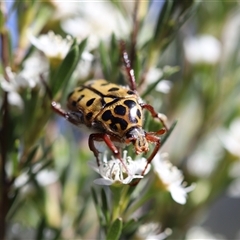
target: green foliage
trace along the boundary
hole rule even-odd
[[[87,39],[84,39],[79,45],[78,43],[74,42],[69,52],[64,59],[61,64],[56,71],[55,75],[54,75],[52,80],[50,80],[52,93],[54,97],[61,88],[61,87],[65,86],[68,82],[80,59],[85,47],[86,47]]]
[[[110,227],[108,232],[107,235],[106,239],[109,240],[115,240],[119,239],[120,235],[121,235],[122,227],[122,220],[120,219],[116,219],[112,224]]]
[[[239,180],[239,175],[234,173],[239,164],[239,154],[240,144],[236,137],[239,127],[239,92],[240,88],[239,75],[239,35],[230,39],[232,31],[239,33],[234,23],[239,6],[235,2],[202,3],[194,1],[137,1],[130,3],[111,1],[100,3],[101,17],[95,12],[92,3],[68,3],[68,7],[75,6],[69,10],[60,3],[33,1],[16,1],[7,12],[6,2],[0,2],[0,31],[2,47],[0,73],[0,103],[1,107],[0,122],[0,239],[142,239],[149,238],[162,239],[167,238],[172,230],[171,239],[193,239],[192,230],[203,223],[202,216],[206,217],[210,206]],[[147,103],[168,117],[167,124],[169,131],[161,136],[158,131],[162,127],[161,122],[148,111],[144,111],[144,132],[156,132],[149,139],[149,152],[137,157],[132,144],[120,150],[128,150],[127,159],[132,158],[134,162],[151,154],[154,148],[152,143],[155,136],[161,139],[161,152],[156,155],[155,160],[162,163],[158,169],[152,162],[150,171],[142,179],[134,178],[130,185],[121,183],[120,177],[132,175],[124,167],[116,168],[117,162],[108,169],[112,154],[108,151],[108,161],[100,164],[105,165],[100,175],[106,174],[101,180],[120,178],[111,185],[99,186],[96,174],[89,168],[87,161],[96,159],[88,146],[88,134],[58,117],[51,109],[51,100],[60,101],[64,110],[67,102],[64,96],[84,80],[104,78],[113,83],[125,85],[129,82],[122,59],[120,44],[121,39],[124,43],[135,73],[138,95]],[[56,32],[54,44],[41,47],[35,43],[31,44],[30,35],[49,37],[46,33],[52,30]],[[17,14],[18,39],[10,33],[11,25],[6,23],[15,10]],[[189,58],[189,39],[198,42]],[[201,37],[207,34],[212,36],[206,44],[200,43]],[[220,55],[213,60],[214,52],[209,52],[215,48],[220,49]],[[163,149],[169,153],[170,162],[163,153]],[[62,41],[69,38],[68,34],[72,35],[70,43]],[[16,48],[12,48],[12,42],[16,43]],[[236,238],[235,234],[225,238]],[[215,45],[211,45],[214,38]]]

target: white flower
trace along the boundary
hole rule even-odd
[[[85,50],[82,54],[81,59],[78,64],[74,72],[74,77],[78,79],[83,79],[87,78],[90,73],[91,73],[93,61],[94,60],[94,56],[90,53],[86,51]]]
[[[54,15],[52,17],[53,20],[59,20],[79,15],[79,5],[80,5],[78,1],[51,1],[51,4],[53,4],[55,8]]]
[[[189,62],[193,64],[202,63],[213,64],[217,63],[220,59],[221,53],[221,45],[218,39],[210,35],[203,35],[199,36],[188,38],[184,40],[184,49],[186,57]]]
[[[222,34],[223,54],[222,60],[227,66],[225,67],[228,67],[229,61],[236,53],[236,58],[239,59],[239,50],[238,52],[239,46],[239,38],[240,20],[240,16],[238,13],[238,11],[233,11],[226,20],[226,21],[223,27]]]
[[[236,118],[231,124],[229,128],[229,130],[223,129],[219,130],[218,135],[224,146],[230,153],[238,157],[240,157],[240,118]]]
[[[8,96],[8,102],[12,105],[18,106],[21,110],[23,107],[23,102],[21,97],[19,93],[22,89],[31,88],[29,89],[34,88],[39,85],[41,85],[41,81],[40,78],[41,74],[47,75],[46,74],[47,69],[48,71],[48,67],[46,63],[43,59],[39,54],[34,54],[26,60],[23,64],[23,70],[18,73],[13,73],[10,67],[6,67],[6,73],[8,77],[8,81],[2,76],[0,76],[0,82],[1,88],[5,91],[9,93]],[[44,79],[48,78],[44,76]]]
[[[193,190],[194,186],[185,187],[185,183],[182,182],[184,178],[181,171],[176,167],[171,164],[166,158],[167,154],[160,154],[160,153],[156,155],[156,156],[152,161],[155,173],[156,173],[160,180],[166,190],[170,192],[171,195],[174,200],[175,201],[180,204],[184,204],[186,203],[187,193]]]
[[[66,19],[67,20],[62,21],[61,25],[65,32],[69,33],[71,35],[80,39],[84,38],[89,37],[88,41],[90,45],[89,44],[90,49],[97,47],[100,39],[104,39],[108,38],[113,31],[117,36],[117,37],[124,38],[123,35],[130,31],[129,27],[126,23],[126,21],[123,16],[119,12],[119,11],[110,4],[106,2],[95,2],[89,1],[87,2],[82,2],[79,8],[79,12],[78,17]]]
[[[36,175],[36,179],[39,185],[44,186],[51,184],[57,181],[58,180],[58,176],[56,172],[52,170],[46,169],[40,171]],[[30,180],[30,176],[26,171],[16,178],[14,185],[16,188],[22,187]]]
[[[162,226],[157,223],[155,223],[151,222],[140,226],[137,232],[137,235],[138,239],[151,240],[161,240],[165,239],[172,234],[172,230],[170,228],[166,228],[164,231],[160,232]]]
[[[38,38],[34,37],[31,33],[29,35],[30,41],[35,47],[41,51],[49,58],[53,58],[64,59],[64,58],[70,49],[71,46],[73,42],[73,39],[69,36],[68,36],[65,38],[63,38],[59,35],[54,34],[51,30],[48,34],[44,34],[39,36]]]
[[[223,155],[223,149],[222,149],[220,140],[216,137],[216,134],[211,132],[211,134],[205,138],[203,142],[194,152],[188,159],[187,162],[187,167],[190,173],[194,175],[195,176],[202,178],[209,178],[209,177],[218,165],[219,162]]]
[[[163,75],[163,71],[159,68],[150,68],[146,76],[146,82],[148,85],[153,83],[159,80]],[[172,83],[168,80],[161,80],[158,84],[157,83],[156,90],[163,93],[169,93],[172,87]]]
[[[196,239],[203,240],[216,240],[225,239],[222,235],[218,234],[215,234],[211,232],[205,228],[200,226],[192,226],[188,231],[185,239],[190,240],[194,240],[192,239],[198,240]]]
[[[38,169],[42,167],[42,164],[36,164],[32,169],[32,174],[36,173],[36,175],[35,179],[38,184],[44,187],[53,184],[58,181],[59,176],[58,175],[54,170],[46,169],[40,170]],[[30,173],[29,175],[29,171],[25,171],[15,179],[14,184],[14,188],[19,189],[20,189],[22,193],[27,194],[25,193],[30,193],[36,190],[33,183],[32,183],[31,179],[32,177]],[[35,172],[40,171],[37,173]]]
[[[119,159],[115,159],[112,155],[111,161],[107,159],[107,153],[105,150],[104,154],[99,154],[102,159],[100,163],[100,166],[98,168],[96,161],[92,162],[94,161],[89,162],[90,167],[92,168],[102,176],[103,177],[95,180],[94,179],[94,183],[100,185],[124,184],[128,184],[132,182],[133,179],[140,178],[144,178],[141,174],[144,169],[146,165],[147,161],[145,158],[136,159],[135,161],[132,160],[130,156],[127,156],[127,152],[128,151],[124,150],[122,159],[125,166],[126,166],[127,170],[125,168],[122,163]],[[145,172],[145,175],[149,172],[150,168],[150,164]]]

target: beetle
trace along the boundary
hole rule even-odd
[[[126,171],[128,171],[121,157],[120,147],[131,144],[133,144],[136,154],[145,153],[149,152],[149,143],[154,143],[155,147],[147,160],[147,164],[141,174],[144,175],[145,171],[160,148],[161,144],[158,135],[162,135],[168,131],[166,124],[166,119],[165,115],[156,112],[152,106],[143,102],[137,91],[135,77],[126,51],[123,44],[120,44],[122,53],[122,57],[129,80],[129,86],[121,86],[107,81],[103,79],[91,80],[80,86],[75,88],[68,96],[67,106],[69,111],[63,110],[60,105],[54,101],[52,103],[53,110],[73,124],[78,126],[83,125],[94,131],[90,134],[88,143],[90,149],[94,154],[96,158],[98,166],[100,166],[99,153],[95,145],[95,142],[105,142],[108,147],[112,152],[115,157],[121,161]],[[153,118],[158,118],[164,127],[155,132],[146,132],[143,128],[143,109],[149,110]]]

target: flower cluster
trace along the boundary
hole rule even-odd
[[[161,154],[157,154],[153,161],[154,172],[155,172],[157,176],[159,181],[159,185],[167,191],[170,192],[171,195],[174,200],[175,201],[180,204],[184,204],[186,203],[187,193],[193,190],[194,189],[194,185],[187,187],[185,182],[183,182],[184,177],[183,177],[182,173],[177,167],[173,166],[171,162],[168,159],[168,155],[165,153]]]
[[[144,157],[134,160],[129,156],[127,156],[128,152],[124,149],[122,161],[112,156],[110,160],[108,160],[107,151],[100,155],[101,162],[98,168],[96,161],[89,162],[90,167],[102,176],[102,178],[95,179],[93,183],[100,185],[125,184],[131,184],[134,179],[140,179],[144,177],[141,174],[145,167],[146,167],[147,161]],[[157,154],[153,161],[153,169],[156,174],[158,178],[157,183],[160,182],[161,189],[168,191],[171,195],[174,201],[180,204],[185,204],[187,197],[187,193],[193,190],[195,186],[193,185],[186,187],[186,183],[182,181],[184,178],[181,171],[176,167],[171,164],[167,158],[167,153]],[[150,171],[150,165],[148,165],[146,170],[145,175]]]
[[[107,151],[106,151],[102,154],[100,154],[101,162],[100,161],[100,166],[98,168],[96,161],[93,161],[89,162],[90,167],[91,167],[103,177],[98,179],[97,179],[93,182],[100,185],[124,184],[129,184],[135,179],[140,179],[144,177],[141,174],[145,167],[146,167],[147,161],[145,158],[140,158],[133,161],[131,157],[127,156],[127,152],[125,149],[123,152],[122,162],[118,159],[117,159],[112,156],[110,161],[107,158]],[[150,168],[149,164],[146,171],[145,170],[145,175],[149,172]]]
[[[45,54],[49,59],[53,58],[57,58],[62,59],[65,57],[69,50],[73,42],[73,41],[72,37],[68,36],[65,38],[63,38],[59,35],[54,34],[51,30],[48,34],[44,34],[39,36],[40,37],[34,37],[33,35],[29,34],[29,37],[31,42],[34,46]]]

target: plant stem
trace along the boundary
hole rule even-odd
[[[117,218],[121,218],[123,217],[122,215],[125,210],[129,200],[129,196],[127,196],[127,194],[129,186],[123,185],[125,186],[119,187],[112,187],[111,189],[113,193],[113,207],[112,222],[114,222]]]

